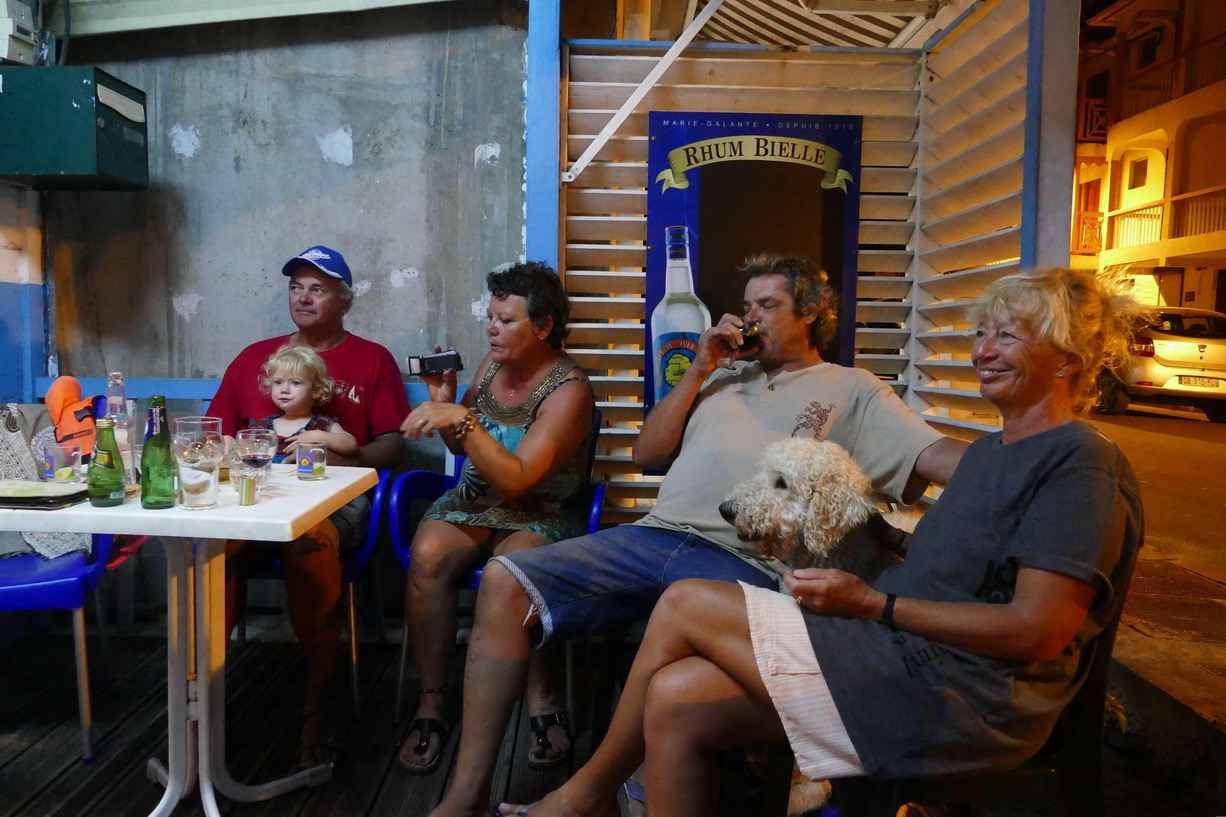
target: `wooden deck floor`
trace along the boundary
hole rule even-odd
[[[146,777],[146,760],[166,757],[165,638],[112,638],[115,674],[108,682],[103,676],[100,644],[92,637],[89,644],[94,675],[95,761],[80,763],[71,637],[67,632],[46,632],[0,652],[0,817],[140,817],[149,813],[161,797],[161,789]],[[394,645],[363,645],[361,654],[363,711],[358,719],[340,718],[346,727],[341,746],[343,757],[332,781],[314,789],[299,790],[263,803],[236,803],[220,798],[222,813],[236,817],[333,815],[415,817],[426,814],[439,800],[446,784],[457,740],[451,739],[442,769],[427,777],[409,776],[395,762],[395,747],[405,729],[392,723],[398,652]],[[227,664],[227,744],[231,770],[239,782],[259,782],[285,773],[293,763],[301,695],[301,667],[294,644],[253,643],[231,649]],[[541,773],[526,766],[529,735],[525,719],[518,710],[499,757],[494,794],[510,801],[527,802],[556,787],[570,774],[567,766]],[[575,749],[571,764],[582,763],[590,753],[595,712],[591,706],[574,714]],[[177,817],[203,813],[197,797],[192,794],[173,813]],[[346,683],[336,705],[346,712]],[[584,690],[579,701],[593,700]]]
[[[165,758],[165,637],[112,637],[114,677],[105,680],[100,643],[91,636],[89,647],[94,676],[95,760],[81,764],[70,632],[66,628],[43,631],[0,652],[0,817],[145,817],[160,799],[161,789],[146,777],[146,762],[150,757]],[[348,817],[416,817],[427,814],[442,796],[454,758],[456,739],[450,741],[441,770],[426,778],[409,775],[395,763],[395,747],[405,729],[392,723],[398,647],[372,644],[361,647],[363,714],[357,719],[343,718],[342,761],[329,783],[251,805],[218,799],[226,817],[344,815]],[[294,643],[254,642],[231,649],[227,665],[227,744],[231,770],[238,781],[255,783],[285,774],[293,763],[301,695],[301,667]],[[580,654],[577,669],[574,755],[569,766],[538,773],[526,764],[530,736],[522,713],[517,711],[496,765],[495,799],[529,803],[557,786],[591,754],[594,734],[603,733],[609,701],[598,702],[597,672],[588,668]],[[1161,814],[1165,817],[1191,817],[1195,813],[1180,803],[1180,781],[1158,779],[1143,757],[1129,757],[1109,748],[1105,754],[1108,813],[1115,817]],[[1052,817],[1063,812],[1056,803],[993,807],[991,817]],[[202,808],[193,793],[174,812],[175,817],[202,814]],[[342,671],[336,706],[348,713],[347,673]],[[908,817],[930,817],[944,810],[910,807]],[[457,649],[456,675],[462,665]],[[739,817],[742,809],[724,812]]]

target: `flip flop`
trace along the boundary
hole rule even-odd
[[[295,768],[300,771],[320,766],[334,767],[338,761],[340,756],[338,740],[332,724],[323,708],[317,708],[303,716],[304,728],[299,738],[295,758]],[[306,723],[320,719],[317,729],[305,730]],[[304,738],[304,734],[310,736]]]
[[[320,766],[336,767],[340,754],[335,739],[326,739],[320,742],[308,744],[299,742],[296,758],[296,770],[303,771]]]
[[[644,788],[633,779],[629,779],[622,784],[622,790],[625,796],[626,813],[631,816],[636,815],[641,815],[645,813],[646,796]]]
[[[562,728],[570,738],[568,718],[563,711],[558,711],[548,714],[529,717],[530,728],[535,738],[534,748],[542,750],[543,755],[539,756],[530,751],[528,762],[530,767],[539,770],[551,769],[566,763],[569,759],[571,752],[569,748],[557,757],[551,758],[547,754],[553,747],[548,738],[548,728],[555,726]],[[536,804],[531,804],[528,808]]]
[[[532,809],[536,807],[540,801],[536,801],[527,805],[517,807],[513,814],[516,817],[531,817],[530,813]],[[491,817],[503,817],[500,806],[495,806],[491,812]],[[500,804],[503,805],[511,805],[509,804]]]
[[[448,725],[439,719],[431,718],[416,718],[409,724],[409,732],[418,731],[419,735],[419,742],[410,750],[415,754],[422,757],[429,749],[431,737],[437,735],[439,739],[438,749],[433,759],[428,764],[418,764],[407,762],[404,758],[402,752],[397,752],[397,762],[411,774],[422,776],[431,774],[439,765],[443,753],[446,748],[451,729]]]

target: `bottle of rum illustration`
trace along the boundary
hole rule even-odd
[[[708,309],[696,295],[689,257],[689,236],[687,226],[666,227],[666,251],[667,255],[665,293],[653,311],[650,319],[649,328],[651,336],[655,402],[659,402],[678,382],[695,359],[699,338],[712,325]]]

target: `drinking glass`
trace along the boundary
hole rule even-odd
[[[68,442],[59,442],[55,440],[48,440],[43,447],[44,471],[44,479],[62,482],[85,482],[85,468],[82,464],[82,452],[80,443]]]
[[[192,510],[214,508],[217,504],[217,489],[220,467],[224,454],[224,445],[221,428],[221,418],[197,416],[174,418],[171,445],[176,461],[179,485],[179,503],[183,508]]]
[[[310,443],[298,442],[296,458],[297,464],[297,479],[302,480],[321,480],[326,478],[327,443]]]
[[[250,469],[258,480],[257,484],[260,492],[265,488],[269,469],[277,450],[277,436],[273,429],[249,428],[237,431],[235,442],[235,459],[243,469]]]
[[[760,346],[759,336],[761,327],[759,323],[745,320],[741,330],[744,343],[741,348]],[[744,358],[738,358],[735,354],[731,357],[724,357],[719,360],[719,364],[724,370],[731,371],[735,370],[735,363],[739,360]]]

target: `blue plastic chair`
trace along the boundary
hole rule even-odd
[[[92,554],[73,553],[47,560],[36,554],[25,554],[0,560],[0,611],[51,609],[72,610],[75,651],[79,715],[81,730],[82,760],[88,762],[94,757],[91,737],[92,717],[85,635],[84,605],[87,597],[98,585],[106,569],[114,538],[109,534],[92,536]]]
[[[349,652],[354,712],[355,716],[360,714],[359,658],[358,653],[355,586],[361,579],[376,549],[380,529],[385,517],[385,510],[388,487],[391,483],[391,469],[384,469],[379,472],[379,480],[373,492],[367,531],[363,544],[353,551],[342,556],[343,582],[349,634]],[[247,579],[285,579],[280,559],[274,559],[252,570]],[[240,641],[245,640],[244,623],[239,621]]]
[[[402,473],[393,483],[388,502],[388,517],[392,546],[398,562],[407,577],[411,559],[411,544],[420,520],[412,512],[414,502],[432,503],[448,490],[456,486],[465,457],[456,457],[454,474],[417,470]],[[593,414],[588,446],[588,484],[580,498],[578,506],[587,508],[586,533],[595,533],[599,528],[607,486],[604,480],[591,480],[602,421],[602,414],[597,408]],[[399,723],[403,713],[403,692],[409,652],[408,613],[406,608],[394,718]],[[462,585],[473,590],[479,589],[484,566],[478,566],[472,570]],[[568,707],[572,706],[571,655],[568,648],[567,661],[567,689]]]

